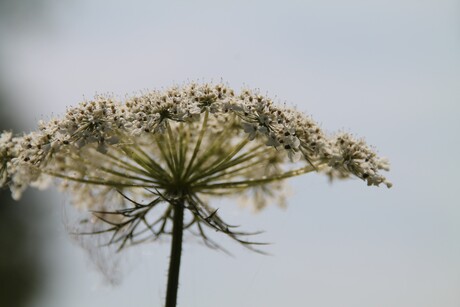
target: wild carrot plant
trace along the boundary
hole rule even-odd
[[[323,173],[331,177],[346,178],[352,176],[360,178],[369,185],[392,187],[390,182],[379,171],[389,169],[387,161],[381,158],[362,140],[345,133],[329,136],[309,117],[291,108],[275,105],[272,100],[255,91],[245,90],[238,94],[223,84],[191,84],[185,86],[151,92],[128,99],[123,103],[109,97],[100,96],[68,109],[64,117],[39,123],[39,130],[16,137],[10,132],[3,132],[0,137],[0,187],[10,187],[13,198],[18,199],[28,186],[45,187],[54,183],[69,193],[75,206],[91,211],[97,219],[93,221],[97,227],[91,234],[111,233],[110,244],[116,244],[119,248],[146,241],[153,241],[165,235],[172,235],[171,252],[166,297],[166,307],[176,306],[183,233],[185,229],[202,238],[206,245],[213,248],[222,248],[206,234],[208,229],[217,231],[253,250],[259,251],[258,244],[247,237],[256,233],[244,232],[224,221],[217,209],[210,204],[213,197],[237,195],[252,197],[255,208],[260,209],[271,201],[281,201],[284,179],[309,173]]]

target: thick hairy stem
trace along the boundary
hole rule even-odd
[[[166,299],[165,307],[176,307],[178,287],[179,285],[179,276],[180,266],[182,247],[183,227],[184,211],[184,204],[183,200],[179,200],[174,206],[173,229],[172,234],[172,238],[170,259],[167,288]]]

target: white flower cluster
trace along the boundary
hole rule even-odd
[[[219,126],[230,118],[240,131],[238,138],[245,134],[250,141],[256,140],[283,157],[283,163],[303,161],[318,170],[331,168],[339,172],[344,176],[353,175],[365,180],[368,185],[391,184],[379,171],[388,169],[387,161],[381,158],[361,140],[357,140],[347,133],[331,137],[326,135],[312,119],[293,109],[276,105],[268,98],[255,91],[245,90],[237,94],[225,85],[197,84],[193,83],[183,87],[176,87],[163,91],[155,91],[128,99],[124,104],[111,98],[99,97],[69,109],[63,118],[39,123],[39,130],[22,136],[14,137],[11,132],[3,132],[0,137],[0,187],[9,186],[15,198],[19,198],[24,189],[29,185],[42,183],[48,176],[70,171],[82,174],[79,179],[85,179],[85,173],[89,167],[74,165],[68,170],[70,164],[62,161],[78,157],[85,148],[92,146],[101,154],[110,154],[110,149],[129,142],[146,135],[165,134],[169,124],[180,123],[192,130],[197,128],[204,116],[209,117],[208,129],[219,131]],[[101,166],[108,162],[101,162]],[[105,164],[104,168],[111,168]]]

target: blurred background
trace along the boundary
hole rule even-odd
[[[388,176],[395,183],[392,189],[369,187],[359,180],[328,183],[326,178],[312,174],[290,180],[291,194],[287,210],[273,206],[258,214],[225,200],[216,200],[215,205],[229,222],[242,225],[245,230],[267,230],[258,240],[274,243],[265,249],[271,256],[255,254],[229,242],[225,246],[233,253],[233,257],[207,249],[194,238],[185,238],[178,306],[202,307],[259,306],[351,306],[437,306],[460,307],[460,206],[457,201],[460,147],[460,2],[455,0],[247,1],[93,1],[14,0],[0,2],[0,128],[21,132],[35,129],[37,121],[63,114],[67,107],[99,93],[112,93],[121,98],[146,89],[157,89],[192,81],[224,81],[236,89],[248,86],[308,113],[328,131],[344,130],[363,136],[391,161],[392,169]],[[7,191],[1,191],[0,220],[0,305],[37,307],[124,306],[162,306],[165,292],[169,246],[167,242],[132,248],[118,255],[81,248],[85,243],[66,234],[74,213],[66,204],[66,198],[54,191],[38,192],[29,190],[20,203],[13,203]]]

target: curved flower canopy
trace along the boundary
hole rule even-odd
[[[281,196],[283,179],[311,172],[321,172],[336,178],[358,177],[370,185],[392,185],[379,171],[390,169],[387,160],[381,158],[363,141],[345,133],[329,136],[309,117],[291,108],[275,105],[272,100],[255,91],[245,90],[238,94],[223,84],[192,84],[181,87],[174,87],[164,91],[155,91],[129,98],[125,103],[101,96],[68,109],[64,117],[40,123],[38,131],[16,137],[10,132],[3,132],[0,137],[0,187],[10,187],[14,199],[18,199],[28,186],[46,187],[57,178],[61,187],[72,194],[74,205],[92,210],[99,219],[109,224],[109,229],[100,230],[113,232],[112,243],[126,244],[151,239],[170,233],[171,209],[178,202],[183,203],[190,217],[184,228],[193,228],[212,247],[218,246],[204,234],[203,225],[225,233],[241,243],[252,243],[240,238],[247,234],[238,232],[224,222],[206,200],[211,196],[236,195],[252,195],[256,209],[263,208],[270,199]],[[162,214],[152,214],[155,208],[162,208]]]

